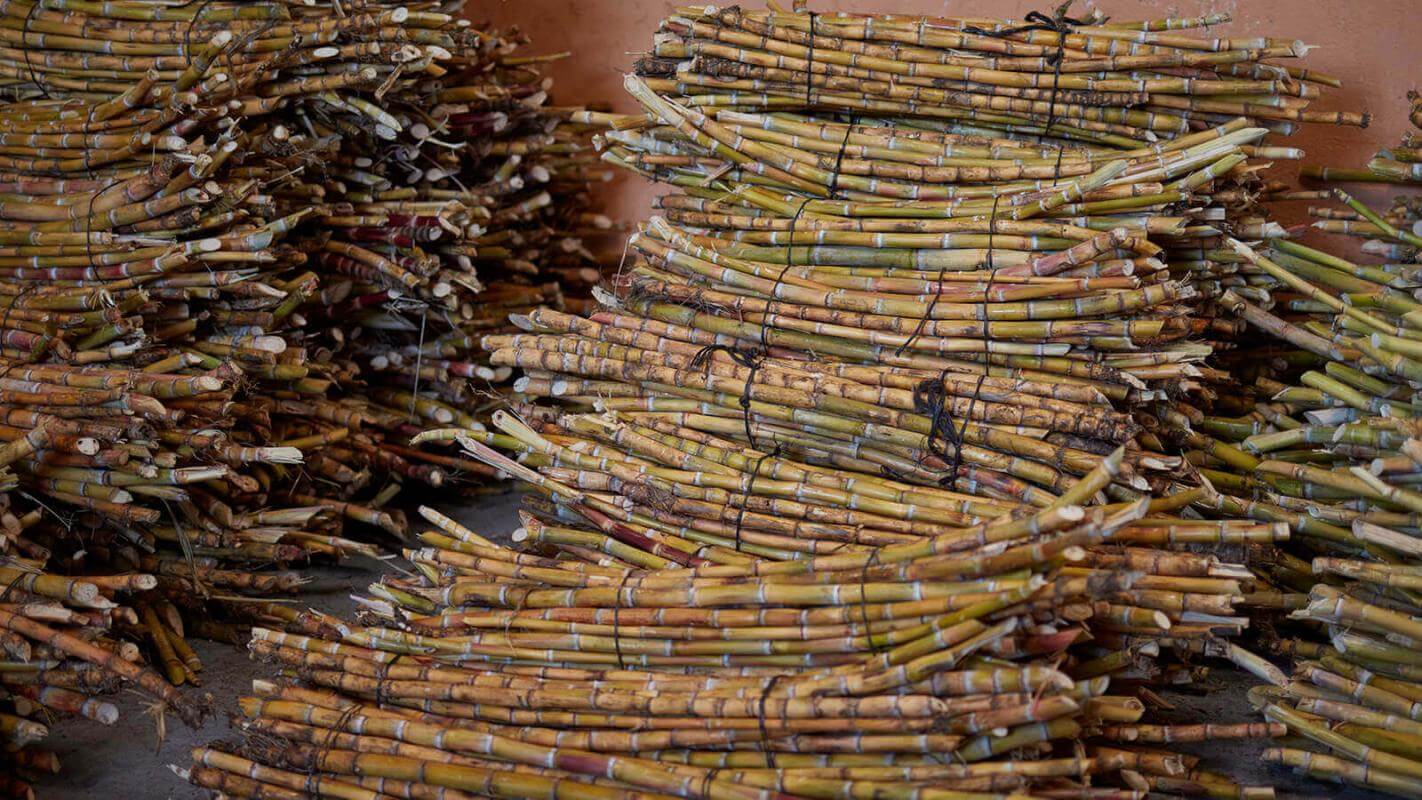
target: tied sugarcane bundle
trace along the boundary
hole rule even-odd
[[[1407,95],[1410,105],[1409,121],[1417,131],[1407,132],[1397,146],[1378,151],[1367,164],[1366,168],[1349,168],[1308,165],[1301,170],[1301,178],[1332,182],[1415,184],[1422,183],[1422,95],[1414,90]]]
[[[372,585],[364,627],[313,614],[253,634],[251,654],[302,677],[292,681],[258,681],[242,700],[241,742],[196,749],[191,766],[174,770],[197,786],[247,796],[309,796],[312,779],[331,792],[380,791],[396,796],[542,796],[563,780],[596,797],[834,798],[862,794],[956,798],[1141,798],[1151,789],[1268,797],[1198,767],[1198,759],[1152,747],[1150,743],[1281,734],[1278,725],[1139,726],[1140,700],[1110,691],[1109,672],[1059,655],[1084,633],[1072,620],[1147,577],[1143,572],[1068,573],[1092,548],[1156,514],[1146,499],[1087,508],[1068,504],[933,537],[783,561],[720,547],[681,549],[670,537],[636,538],[628,524],[601,535],[553,518],[567,512],[590,527],[602,494],[563,486],[558,507],[525,516],[518,549],[500,545],[432,511],[421,549],[407,552],[417,574]],[[471,454],[519,474],[525,468],[466,438]],[[1093,495],[1105,478],[1096,474],[1073,487],[1073,496]],[[1079,748],[1062,747],[1094,730],[1103,738]]]
[[[1305,56],[1306,44],[1267,38],[1195,38],[1187,30],[1227,21],[1225,15],[1132,22],[1070,18],[1066,6],[1018,25],[1010,21],[747,10],[734,6],[683,9],[663,21],[651,55],[638,61],[635,91],[647,114],[605,117],[604,159],[681,188],[667,214],[754,248],[761,260],[786,266],[817,262],[867,272],[866,267],[908,269],[907,277],[944,280],[934,274],[975,265],[984,273],[1003,263],[981,251],[1037,249],[1062,233],[1051,222],[1094,231],[1114,257],[1092,270],[1071,261],[1051,264],[1047,276],[1171,278],[1194,289],[1194,319],[1162,314],[1167,341],[1175,328],[1188,323],[1199,340],[1222,346],[1238,332],[1237,324],[1212,307],[1222,285],[1239,285],[1239,260],[1224,243],[1224,233],[1251,240],[1283,236],[1284,230],[1261,216],[1254,199],[1278,188],[1257,178],[1249,158],[1297,159],[1299,150],[1259,144],[1263,132],[1289,133],[1304,122],[1365,125],[1366,115],[1308,109],[1325,88],[1340,85],[1334,77],[1271,62]],[[1136,364],[1189,388],[1192,369],[1177,363]],[[1104,238],[1117,225],[1163,250],[1133,248]],[[843,259],[855,245],[894,250],[868,265]],[[972,249],[947,264],[942,257],[913,262],[918,249]],[[1101,172],[1117,158],[1135,159],[1124,176]],[[1009,230],[997,243],[994,222]],[[896,235],[918,233],[955,233],[944,237]]]
[[[645,109],[642,115],[583,115],[611,128],[601,141],[606,160],[681,189],[660,201],[664,220],[722,254],[757,263],[775,290],[795,275],[845,289],[897,291],[938,298],[951,279],[986,287],[960,286],[944,303],[970,302],[974,288],[990,296],[998,278],[1045,284],[1008,290],[1020,297],[1076,298],[1047,288],[1051,278],[1114,278],[1150,297],[1129,299],[1125,308],[1153,318],[1136,326],[1102,325],[1089,341],[1125,349],[1193,337],[1196,351],[1111,353],[1105,363],[1192,389],[1202,339],[1232,339],[1238,325],[1216,314],[1210,301],[1227,285],[1238,284],[1238,258],[1225,246],[1222,231],[1253,240],[1283,236],[1283,229],[1260,218],[1252,199],[1264,188],[1249,157],[1299,158],[1298,150],[1260,145],[1267,131],[1289,132],[1299,122],[1364,123],[1362,115],[1304,110],[1336,78],[1267,63],[1307,53],[1304,44],[1263,39],[1194,39],[1178,31],[1220,22],[1215,18],[1118,23],[1037,15],[1029,26],[990,21],[712,9],[686,9],[664,20],[651,55],[639,61],[627,88]],[[995,319],[987,308],[975,329],[960,323],[938,347],[966,351],[993,347],[962,339],[1005,338],[998,331],[1031,330],[1044,320],[1062,331],[1073,327],[1048,304],[1028,302]],[[968,312],[935,305],[873,340],[894,340],[899,356],[947,317]],[[1060,352],[1005,343],[978,360],[1039,366]],[[1276,92],[1276,106],[1230,100]],[[1157,307],[1157,301],[1196,308],[1194,317]],[[816,317],[797,320],[802,329],[834,318],[823,308]],[[1057,258],[1035,264],[1044,251],[1067,251]]]
[[[1051,15],[1035,12],[1022,25],[1010,20],[748,10],[739,6],[683,8],[663,21],[651,53],[636,64],[653,91],[713,115],[725,110],[776,112],[807,109],[915,119],[922,131],[943,133],[979,129],[993,135],[1045,136],[1091,145],[1131,149],[1209,129],[1239,116],[1284,135],[1309,122],[1366,126],[1366,114],[1309,110],[1321,88],[1341,85],[1335,77],[1270,62],[1304,57],[1311,47],[1301,42],[1269,38],[1196,37],[1180,32],[1230,21],[1227,14],[1128,22],[1111,21],[1093,8],[1086,19],[1071,18],[1069,1]]]
[[[1322,636],[1294,638],[1280,631],[1275,650],[1296,660],[1292,674],[1257,672],[1271,684],[1254,689],[1250,698],[1268,719],[1318,747],[1316,751],[1292,746],[1268,750],[1264,758],[1316,777],[1416,799],[1422,776],[1422,673],[1418,656],[1422,638],[1422,495],[1415,484],[1422,469],[1422,347],[1422,321],[1413,264],[1361,264],[1290,240],[1276,240],[1267,251],[1237,245],[1264,297],[1259,303],[1230,292],[1221,301],[1249,325],[1279,340],[1279,346],[1255,348],[1251,398],[1241,394],[1234,408],[1201,417],[1186,437],[1189,458],[1218,492],[1217,513],[1289,525],[1289,541],[1258,547],[1247,562],[1265,584],[1244,603],[1252,615],[1287,612],[1279,627],[1304,628]],[[1341,191],[1335,193],[1345,207],[1374,227],[1366,235],[1374,242],[1410,247],[1412,235]]]
[[[514,539],[602,562],[606,557],[645,568],[679,568],[711,563],[740,564],[751,558],[797,563],[838,554],[872,555],[880,548],[938,543],[953,550],[1000,547],[994,536],[974,534],[975,527],[1018,519],[1037,510],[1093,500],[1125,471],[1121,447],[1076,476],[1065,477],[1062,495],[1036,494],[1037,504],[993,492],[989,472],[958,491],[929,482],[917,484],[869,459],[890,455],[886,462],[909,473],[915,462],[893,454],[892,428],[879,424],[855,443],[835,440],[834,425],[796,430],[768,421],[752,426],[762,449],[751,448],[737,438],[743,423],[730,409],[653,397],[650,411],[615,410],[615,394],[601,413],[565,413],[531,406],[529,425],[502,411],[492,417],[498,432],[433,432],[461,438],[502,470],[535,486],[542,497],[525,499],[531,518]],[[1193,504],[1208,508],[1214,503],[1205,487],[1165,495],[1153,503],[1151,515],[1117,531],[1109,543],[1092,546],[1062,572],[1077,580],[1106,581],[1119,572],[1142,573],[1136,584],[1072,607],[1068,619],[1089,625],[1093,639],[1074,651],[1091,674],[1142,684],[1165,678],[1172,683],[1188,683],[1193,673],[1183,663],[1205,656],[1252,664],[1251,654],[1223,640],[1249,624],[1233,611],[1256,581],[1243,566],[1198,553],[1167,551],[1194,545],[1226,549],[1286,536],[1283,525],[1247,521],[1210,521],[1176,515]],[[1182,663],[1161,668],[1152,661],[1163,649]],[[410,557],[437,567],[441,560],[423,551]],[[516,462],[495,455],[489,446],[511,452]]]
[[[263,2],[4,3],[0,166],[0,485],[11,491],[0,524],[0,568],[17,572],[0,599],[4,686],[30,712],[85,713],[70,693],[128,680],[193,721],[196,705],[178,705],[171,684],[198,683],[201,667],[185,635],[241,641],[246,625],[277,625],[289,615],[267,599],[303,589],[302,576],[270,568],[379,552],[346,529],[372,528],[397,541],[406,533],[403,514],[387,505],[404,484],[441,485],[494,474],[470,459],[404,446],[412,435],[435,425],[477,425],[471,383],[503,382],[509,373],[481,363],[477,335],[508,329],[507,314],[561,302],[560,281],[584,293],[598,259],[581,240],[611,226],[590,207],[589,189],[607,174],[573,110],[551,106],[539,56],[521,55],[521,42],[477,29],[445,7],[371,2],[328,6]],[[99,587],[101,606],[57,609],[35,586],[67,581]]]

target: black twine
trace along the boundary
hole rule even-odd
[[[853,128],[858,124],[859,115],[851,115],[838,151],[828,187],[828,192],[831,197],[839,197],[837,188],[842,164],[848,142],[853,132]]]
[[[92,270],[98,269],[100,265],[95,264],[93,245],[94,232],[92,227],[93,219],[93,206],[97,198],[121,183],[122,179],[116,177],[112,180],[102,189],[90,196],[86,209],[87,213],[85,219],[85,240],[86,258],[88,262],[88,268]],[[89,152],[88,145],[86,139],[85,153],[86,171],[90,171],[87,163]]]
[[[815,34],[818,15],[816,12],[809,12],[809,33],[806,74],[805,89],[805,102],[807,106],[814,106],[813,95],[813,74],[815,47]]]
[[[924,453],[935,455],[948,462],[948,468],[940,482],[941,485],[952,485],[962,465],[963,447],[967,428],[980,397],[982,386],[988,375],[989,363],[984,352],[983,372],[979,375],[961,423],[955,428],[946,378],[952,368],[945,368],[936,379],[925,379],[915,387],[913,399],[915,411],[930,416],[930,429]],[[989,273],[980,314],[983,330],[984,342],[988,340],[988,320],[987,305],[997,274],[994,255],[994,240],[1000,195],[995,195],[990,216],[986,257]],[[940,286],[914,333],[898,352],[902,352],[920,333],[941,294]],[[934,446],[939,439],[953,448],[951,454]]]
[[[311,760],[307,765],[306,775],[309,780],[318,773],[323,771],[321,767],[325,758],[334,748],[334,744],[339,736],[346,733],[345,728],[358,713],[366,707],[363,703],[356,703],[346,708],[340,715],[332,728],[328,729],[323,741],[318,744],[314,730],[311,740],[315,747],[311,756]]]
[[[783,675],[778,673],[772,677],[759,697],[758,708],[758,721],[761,737],[762,748],[765,753],[768,765],[772,769],[778,769],[774,752],[770,744],[770,737],[766,722],[765,706],[768,698]],[[782,709],[783,713],[788,708],[788,697],[786,704]],[[782,713],[782,721],[785,719],[786,714]]]
[[[775,279],[761,324],[758,351],[718,344],[707,345],[696,354],[690,363],[691,368],[709,367],[711,355],[718,351],[725,352],[733,361],[749,370],[739,402],[743,413],[743,422],[747,440],[752,448],[756,448],[756,441],[752,431],[751,418],[752,388],[756,374],[769,356],[770,347],[768,336],[771,305],[776,302],[779,287],[785,275],[794,264],[793,257],[794,236],[796,227],[806,206],[813,199],[804,197],[790,223],[785,265]]]
[[[20,590],[19,585],[24,578],[32,574],[23,570],[19,570],[13,580],[8,583],[3,591],[0,591],[0,603],[8,603],[12,597]]]
[[[632,573],[628,571],[623,574],[615,593],[613,611],[613,629],[612,633],[614,647],[619,669],[624,671],[627,669],[620,642],[620,612],[622,604],[622,594]]]
[[[987,377],[986,371],[979,376],[960,425],[955,428],[951,405],[950,395],[946,387],[946,376],[952,369],[944,369],[937,379],[925,379],[915,387],[913,398],[915,410],[930,417],[930,429],[924,451],[948,462],[949,468],[940,483],[947,486],[955,480],[962,463],[962,452],[967,428],[980,396],[982,386]],[[940,439],[945,446],[941,448],[935,446]],[[953,447],[951,454],[946,450],[946,444]]]
[[[388,691],[389,671],[394,662],[388,661],[380,665],[377,671],[374,699],[377,707],[387,707],[391,704],[386,693]]]
[[[762,366],[765,358],[765,350],[757,351],[718,344],[704,346],[693,358],[690,366],[695,369],[709,366],[712,354],[717,351],[724,352],[737,364],[749,370],[739,402],[743,412],[743,421],[747,439],[751,447],[756,447],[751,425],[751,397],[752,387],[757,370]]]
[[[21,301],[29,294],[40,290],[42,283],[32,283],[10,298],[0,318],[0,349],[4,348],[4,337],[6,332],[10,330],[8,326],[12,312]],[[20,358],[0,368],[0,377],[7,376],[17,365],[31,363],[38,357],[34,354],[23,354]],[[17,332],[22,332],[22,329],[17,329]]]
[[[194,28],[200,20],[207,7],[214,0],[202,0],[186,27],[184,35],[184,44],[185,68],[190,69],[193,65],[193,57],[191,39]]]
[[[1047,63],[1053,67],[1053,79],[1050,91],[1047,121],[1043,131],[1044,136],[1050,135],[1057,116],[1057,102],[1059,83],[1064,57],[1066,37],[1078,27],[1085,27],[1091,23],[1065,15],[1072,0],[1067,0],[1049,16],[1039,11],[1030,12],[1024,19],[1030,24],[994,30],[989,30],[970,25],[962,29],[964,33],[1000,39],[1006,39],[1021,33],[1040,31],[1057,33],[1056,52],[1047,58]],[[1059,148],[1053,180],[1059,179],[1064,148]]]
[[[877,653],[883,650],[873,639],[872,627],[869,615],[867,592],[868,574],[871,567],[876,565],[880,551],[877,547],[869,554],[861,568],[859,584],[860,590],[859,606],[861,621],[864,627],[866,640],[871,652]]]
[[[924,450],[925,454],[935,455],[946,460],[949,456],[946,450],[935,446],[940,439],[946,444],[952,444],[955,450],[960,449],[961,445],[951,411],[944,379],[949,370],[945,369],[938,379],[924,379],[915,388],[913,396],[913,404],[916,411],[928,415],[930,419],[930,428]]]
[[[986,262],[989,272],[988,280],[984,290],[981,317],[983,324],[983,334],[986,342],[988,333],[988,305],[991,301],[991,294],[998,272],[995,262],[995,253],[994,240],[996,228],[996,221],[1001,195],[995,195],[989,221],[989,227],[987,245]]]
[[[788,231],[785,265],[775,279],[771,292],[771,296],[766,307],[766,315],[767,319],[762,322],[760,340],[762,351],[768,353],[770,347],[766,337],[769,329],[768,320],[771,304],[778,301],[778,291],[786,273],[790,270],[794,263],[793,252],[796,229],[807,205],[813,198],[803,198],[791,220]]]
[[[777,443],[772,451],[761,455],[756,461],[750,475],[748,484],[737,514],[734,536],[734,549],[739,553],[742,548],[742,525],[747,506],[754,490],[755,483],[764,459],[773,457],[778,458],[782,451],[782,443]]]
[[[919,319],[913,332],[907,340],[895,350],[895,356],[901,356],[921,335],[943,293],[942,283],[947,270],[939,270],[937,281],[938,285],[924,313]],[[986,304],[996,276],[996,270],[994,258],[994,238],[996,221],[1001,195],[995,194],[989,221],[987,249],[987,265],[990,271],[989,280],[984,292],[984,306],[983,317],[986,322]],[[983,330],[986,338],[986,323]]]
[[[983,384],[987,377],[987,365],[985,364],[983,373],[978,376],[973,393],[970,398],[967,410],[958,432],[958,441],[955,447],[950,470],[947,478],[950,483],[955,479],[962,464],[962,450],[965,439],[966,429],[978,402]]]

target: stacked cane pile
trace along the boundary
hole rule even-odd
[[[1290,542],[1257,550],[1249,565],[1274,588],[1260,596],[1264,606],[1291,612],[1277,623],[1275,651],[1297,659],[1292,680],[1279,673],[1252,696],[1267,718],[1323,746],[1323,753],[1289,747],[1266,752],[1266,758],[1316,776],[1414,798],[1422,768],[1422,673],[1417,672],[1418,618],[1422,611],[1422,546],[1418,539],[1422,497],[1413,484],[1422,467],[1422,408],[1415,387],[1422,374],[1417,348],[1419,305],[1407,290],[1417,284],[1390,265],[1362,265],[1294,242],[1280,241],[1267,253],[1240,247],[1245,258],[1277,281],[1267,308],[1228,294],[1223,301],[1254,327],[1281,340],[1284,348],[1268,354],[1238,414],[1206,417],[1191,442],[1202,448],[1187,455],[1218,491],[1242,499],[1226,511],[1289,524]],[[1375,213],[1343,194],[1354,211],[1382,222]]]
[[[492,475],[492,470],[451,453],[407,447],[410,435],[435,425],[477,426],[475,389],[508,379],[477,350],[478,335],[510,328],[506,315],[561,302],[563,287],[586,293],[596,259],[580,238],[610,226],[590,208],[588,191],[605,173],[590,145],[591,128],[548,102],[548,83],[516,41],[477,29],[443,6],[364,2],[336,7],[265,2],[123,3],[5,3],[0,76],[7,86],[0,145],[0,460],[9,503],[0,519],[1,712],[66,713],[81,707],[74,696],[127,678],[171,706],[176,696],[136,665],[142,654],[173,683],[197,682],[200,666],[184,635],[243,641],[247,624],[277,624],[287,613],[264,600],[296,591],[307,581],[290,572],[255,570],[379,552],[361,527],[390,542],[406,535],[404,515],[387,505],[404,484],[444,487]]]
[[[1076,484],[1056,507],[900,544],[776,562],[717,547],[689,554],[670,536],[638,537],[631,524],[608,524],[605,534],[527,515],[523,551],[506,548],[433,513],[425,548],[408,554],[422,578],[385,581],[367,603],[377,622],[365,628],[310,614],[287,629],[255,631],[251,652],[302,676],[301,682],[258,682],[242,701],[244,741],[198,749],[182,775],[195,784],[234,796],[300,796],[318,779],[324,791],[419,796],[451,791],[514,797],[542,794],[559,781],[578,780],[599,796],[841,797],[844,792],[1059,796],[1142,796],[1146,789],[1240,794],[1244,789],[1195,767],[1193,758],[1152,748],[1143,742],[1280,734],[1280,725],[1140,726],[1141,700],[1109,690],[1117,663],[1064,663],[1056,654],[1084,633],[1073,624],[1144,576],[1138,571],[1070,569],[1091,545],[1147,522],[1148,500],[1085,508],[1073,503],[1110,483],[1111,460]],[[597,493],[562,488],[559,505],[585,524],[600,518]],[[522,467],[467,439],[472,453],[529,478]],[[1091,731],[1102,737],[1081,749],[1053,750]],[[1200,567],[1207,557],[1177,562]],[[1129,790],[1090,787],[1125,783]]]
[[[1263,298],[1255,303],[1229,292],[1222,301],[1253,327],[1279,340],[1277,344],[1251,353],[1256,364],[1238,404],[1203,419],[1191,442],[1201,448],[1187,455],[1220,492],[1251,498],[1237,513],[1288,523],[1293,535],[1286,544],[1261,548],[1250,557],[1250,566],[1272,585],[1264,605],[1290,613],[1273,624],[1276,652],[1296,658],[1291,679],[1281,673],[1251,695],[1267,719],[1320,746],[1315,750],[1292,747],[1267,750],[1266,758],[1316,777],[1415,798],[1422,778],[1422,673],[1416,652],[1422,639],[1422,495],[1415,486],[1422,469],[1422,399],[1416,389],[1422,378],[1422,305],[1417,300],[1416,236],[1410,231],[1406,199],[1389,214],[1380,214],[1340,190],[1330,192],[1340,204],[1312,209],[1324,230],[1366,238],[1365,249],[1389,261],[1367,265],[1292,241],[1275,241],[1267,252],[1240,246]]]
[[[415,572],[373,586],[364,627],[313,616],[256,633],[253,654],[293,670],[299,682],[259,683],[243,702],[245,741],[198,751],[186,778],[230,795],[303,794],[314,774],[336,793],[533,795],[574,774],[594,793],[737,797],[925,796],[1141,797],[1147,792],[1266,798],[1269,788],[1241,786],[1162,746],[1175,741],[1283,735],[1283,724],[1143,723],[1154,685],[1197,680],[1202,657],[1221,657],[1273,679],[1278,670],[1229,640],[1249,624],[1240,608],[1274,600],[1241,563],[1248,545],[1288,538],[1281,520],[1252,520],[1234,496],[1190,479],[1192,466],[1175,454],[1220,379],[1203,360],[1243,326],[1215,301],[1256,291],[1252,264],[1227,242],[1281,236],[1251,204],[1263,186],[1250,159],[1296,156],[1259,140],[1303,121],[1363,122],[1305,108],[1330,78],[1265,62],[1304,54],[1296,42],[1196,38],[1175,32],[1221,18],[1117,23],[1035,15],[1032,24],[701,8],[670,18],[628,85],[642,115],[574,114],[575,121],[606,126],[604,158],[679,188],[629,241],[629,259],[588,316],[546,308],[513,317],[521,332],[483,337],[493,365],[521,369],[520,398],[493,416],[494,429],[429,431],[418,442],[459,440],[470,456],[532,485],[515,550],[441,519],[408,556]]]

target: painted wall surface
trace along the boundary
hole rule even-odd
[[[1078,0],[1073,9],[1079,15],[1092,6],[1123,20],[1227,12],[1234,20],[1209,32],[1221,36],[1263,35],[1298,39],[1318,47],[1307,58],[1291,62],[1344,78],[1345,87],[1329,92],[1312,107],[1319,109],[1361,109],[1374,115],[1368,129],[1308,125],[1286,143],[1305,150],[1310,162],[1339,166],[1362,166],[1376,149],[1397,143],[1406,129],[1406,91],[1422,87],[1422,0],[1175,0],[1165,3],[1136,0]],[[649,49],[658,22],[680,4],[661,0],[477,0],[468,6],[468,16],[504,27],[515,25],[532,37],[534,52],[572,51],[572,56],[550,67],[557,103],[605,102],[622,111],[636,107],[622,92],[621,79],[636,57]],[[820,0],[810,4],[811,10],[1021,18],[1031,10],[1051,11],[1057,0]],[[610,191],[609,212],[623,220],[644,217],[651,197],[664,190],[633,179],[616,183]],[[1304,204],[1279,204],[1276,209],[1286,223],[1303,220]],[[1394,188],[1376,187],[1356,193],[1378,204],[1395,192]],[[1280,177],[1296,176],[1297,164],[1287,163],[1279,167]],[[752,0],[747,7],[761,7],[760,0]]]

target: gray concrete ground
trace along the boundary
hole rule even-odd
[[[168,720],[166,739],[158,743],[154,721],[143,714],[143,698],[129,692],[115,698],[123,714],[117,725],[106,727],[87,721],[65,721],[54,726],[47,745],[62,759],[64,771],[37,786],[41,800],[86,800],[90,798],[198,800],[208,795],[173,776],[168,764],[188,765],[190,748],[234,735],[228,725],[228,716],[237,713],[236,698],[247,690],[253,679],[271,676],[270,666],[250,662],[241,648],[199,641],[193,643],[205,663],[203,691],[211,694],[216,712],[201,729],[188,729],[176,720]],[[1381,800],[1383,795],[1335,787],[1294,777],[1288,772],[1262,762],[1260,756],[1268,742],[1244,741],[1171,746],[1206,758],[1205,767],[1250,785],[1276,785],[1281,800],[1332,796],[1352,800]],[[1226,667],[1215,670],[1205,686],[1191,692],[1173,692],[1166,695],[1178,710],[1165,714],[1167,722],[1258,722],[1245,699],[1245,692],[1256,681]],[[321,570],[318,580],[344,589],[302,598],[313,607],[337,615],[349,615],[355,606],[348,595],[360,592],[382,572],[378,564]],[[465,524],[486,535],[507,535],[516,525],[517,494],[487,495],[471,505],[445,510]]]

